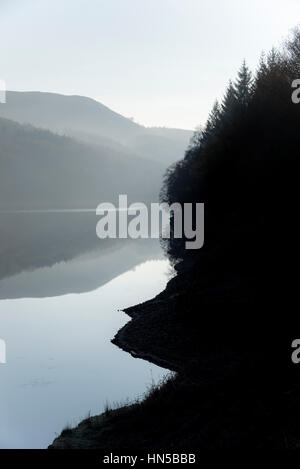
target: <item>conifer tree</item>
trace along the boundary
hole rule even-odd
[[[218,101],[216,100],[210,113],[208,117],[202,137],[202,139],[203,143],[207,142],[211,137],[215,136],[220,125],[221,119],[221,108]]]
[[[278,51],[273,47],[269,53],[267,57],[267,66],[270,71],[271,71],[278,68],[278,64],[280,63],[280,55]]]
[[[196,128],[190,140],[188,150],[194,149],[200,147],[202,142],[203,136],[203,128],[200,126]]]
[[[300,25],[294,29],[293,36],[286,43],[286,52],[287,70],[290,75],[292,79],[298,78],[300,74]]]
[[[231,123],[234,119],[236,114],[237,106],[237,98],[235,89],[231,80],[230,80],[223,99],[221,106],[221,115],[222,123]]]
[[[265,78],[267,74],[268,69],[266,61],[266,56],[264,52],[262,52],[257,70],[256,72],[255,79],[256,84],[261,80]]]
[[[208,118],[208,122],[207,123],[212,130],[216,130],[217,129],[219,124],[220,124],[221,114],[221,109],[218,100],[216,100],[210,113]]]
[[[240,69],[238,73],[238,76],[234,86],[237,100],[239,107],[243,109],[247,107],[251,98],[253,81],[251,72],[246,64],[245,60],[244,60]]]

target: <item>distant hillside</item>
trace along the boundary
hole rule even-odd
[[[106,146],[90,145],[28,125],[21,125],[10,120],[0,118],[0,209],[67,208],[94,208],[102,201],[118,201],[118,194],[124,193],[128,195],[130,200],[153,201],[157,200],[164,167],[157,162],[132,156],[128,151],[117,151]]]
[[[130,119],[118,114],[102,104],[90,98],[79,96],[69,96],[52,93],[36,92],[22,92],[8,91],[6,96],[7,100],[6,104],[0,106],[0,117],[11,119],[20,123],[29,123],[35,126],[45,128],[55,132],[73,137],[89,143],[100,144],[116,149],[121,146],[141,157],[145,157],[160,161],[165,167],[182,158],[193,132],[186,130],[162,128],[147,128],[134,122]]]

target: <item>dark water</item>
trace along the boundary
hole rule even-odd
[[[121,326],[128,321],[128,317],[118,309],[149,299],[163,289],[167,280],[168,263],[162,256],[162,252],[157,240],[100,240],[95,236],[96,214],[6,214],[0,216],[0,339],[6,340],[7,364],[0,364],[1,397],[0,404],[0,448],[45,448],[67,424],[74,425],[89,414],[100,413],[106,403],[120,402],[142,395],[152,380],[158,381],[167,371],[141,360],[135,359],[111,344],[110,340]]]

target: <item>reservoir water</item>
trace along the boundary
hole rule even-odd
[[[6,342],[6,364],[0,364],[1,397],[0,402],[0,448],[45,448],[68,425],[74,426],[87,416],[101,413],[106,404],[121,404],[143,395],[148,385],[161,379],[168,372],[145,361],[134,358],[111,344],[110,340],[129,318],[120,310],[151,298],[163,290],[168,278],[168,263],[163,257],[158,240],[115,241],[107,240],[96,243],[94,230],[95,224],[90,215],[85,215],[84,221],[78,225],[78,215],[57,215],[50,220],[33,214],[30,222],[24,214],[22,221],[19,215],[3,221],[0,232],[1,250],[0,291],[0,338]],[[7,223],[11,225],[11,237],[5,237],[8,232]]]

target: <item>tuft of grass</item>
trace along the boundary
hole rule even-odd
[[[107,417],[111,414],[112,410],[113,410],[111,405],[107,399],[104,404],[103,412],[106,417]]]
[[[71,426],[67,423],[65,427],[63,429],[61,433],[61,437],[62,435],[63,437],[71,435],[73,431]]]

